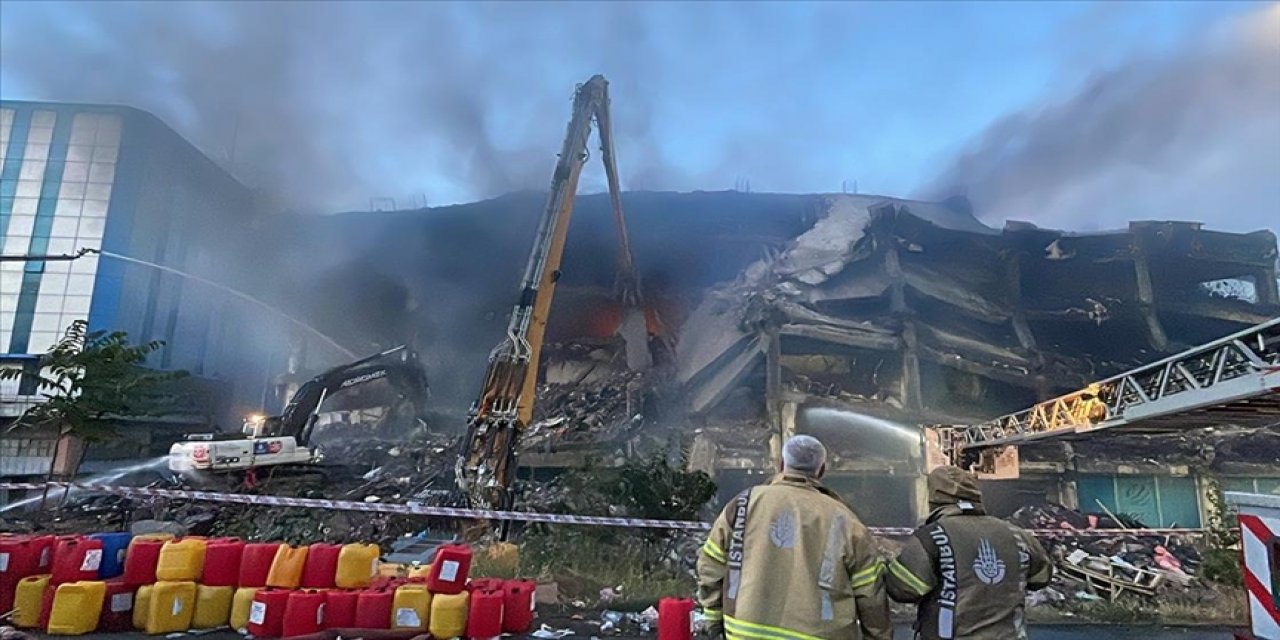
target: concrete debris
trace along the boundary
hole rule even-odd
[[[1053,583],[1064,593],[1084,592],[1112,601],[1124,593],[1153,596],[1166,587],[1187,588],[1193,586],[1195,569],[1201,563],[1201,556],[1190,535],[1138,535],[1126,529],[1143,524],[1139,522],[1120,522],[1108,515],[1085,514],[1055,504],[1022,507],[1009,519],[1019,526],[1031,529],[1090,530],[1104,532],[1110,529],[1117,529],[1114,535],[1074,536],[1041,536],[1041,542],[1055,559],[1058,569]]]

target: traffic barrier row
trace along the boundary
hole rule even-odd
[[[378,546],[370,544],[292,546],[280,543],[246,543],[237,539],[190,536],[107,534],[87,536],[0,535],[0,603],[5,611],[13,610],[13,625],[63,636],[140,629],[152,635],[229,626],[261,638],[301,636],[327,629],[382,629],[427,631],[437,638],[491,638],[507,633],[524,633],[530,630],[535,610],[535,584],[531,581],[470,578],[471,548],[465,545],[442,545],[429,565],[414,568],[406,576],[382,577]],[[104,569],[105,550],[112,550],[113,563]]]
[[[709,531],[712,525],[704,522],[593,516],[438,507],[416,504],[371,503],[335,500],[271,496],[58,482],[42,483],[0,483],[0,489],[15,490],[41,490],[47,487],[60,490],[79,490],[140,497],[165,497],[175,499],[271,506],[382,513],[477,520],[506,521],[697,531]],[[1035,535],[1051,537],[1063,536],[1168,535],[1201,535],[1204,529],[1176,528],[1106,529],[1036,529],[1029,531]],[[872,534],[889,537],[905,537],[914,534],[912,527],[868,527]]]

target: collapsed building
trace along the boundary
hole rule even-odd
[[[874,196],[640,192],[625,194],[634,250],[649,304],[675,333],[675,360],[648,372],[627,371],[623,347],[614,335],[623,313],[613,296],[616,246],[605,196],[579,197],[548,331],[537,413],[520,460],[527,473],[544,478],[592,459],[608,463],[660,451],[713,474],[726,496],[774,469],[781,438],[800,431],[820,436],[832,447],[831,482],[874,524],[912,524],[925,510],[919,424],[973,424],[1280,315],[1276,289],[1276,241],[1272,232],[1225,233],[1182,222],[1136,222],[1118,231],[1078,234],[1013,222],[998,230],[980,222],[962,202],[930,203]],[[543,196],[522,192],[491,201],[417,211],[343,214],[303,226],[284,219],[280,270],[291,295],[319,294],[292,301],[324,330],[352,345],[360,340],[383,347],[414,338],[432,377],[436,430],[460,429],[492,346],[500,334]],[[1049,500],[1089,508],[1097,502],[1136,513],[1158,499],[1170,514],[1152,511],[1151,524],[1197,525],[1206,506],[1199,471],[1223,477],[1229,488],[1280,488],[1280,449],[1265,435],[1246,448],[1219,431],[1211,438],[1180,434],[1189,444],[1142,441],[1127,445],[1114,436],[1073,446],[1045,444],[1024,451],[1022,480],[988,485],[994,508],[1006,514],[1029,502]],[[1220,454],[1212,461],[1183,454],[1216,443]],[[372,316],[356,324],[351,308]]]
[[[1273,233],[1231,234],[1207,230],[1197,223],[1137,222],[1120,231],[1077,235],[1016,222],[993,230],[953,205],[843,195],[829,197],[812,227],[745,267],[733,281],[709,288],[682,321],[671,389],[683,402],[683,435],[694,465],[719,478],[725,496],[776,468],[781,440],[799,431],[821,436],[833,450],[829,483],[867,511],[864,517],[877,524],[909,524],[924,514],[925,506],[919,424],[973,424],[1082,387],[1096,380],[1280,315],[1276,286],[1276,242]],[[1241,432],[1257,445],[1228,454],[1235,439],[1218,431],[1140,439],[1122,436],[1075,446],[1045,444],[1030,448],[1023,479],[990,485],[994,508],[1004,511],[1047,499],[1086,509],[1122,509],[1160,525],[1198,526],[1205,506],[1198,471],[1224,476],[1229,488],[1280,489],[1280,438]],[[636,429],[618,428],[641,420],[643,397],[616,391],[633,405],[606,428],[591,430],[600,438],[561,448],[562,459],[583,448],[632,453]],[[1225,456],[1217,459],[1185,455],[1178,440],[1225,441]],[[570,368],[555,351],[548,358],[548,387],[574,381],[556,375]],[[538,428],[582,427],[583,417],[566,412],[537,423]],[[600,347],[577,359],[579,370],[597,371],[606,358]],[[556,457],[538,453],[529,462],[554,466]]]

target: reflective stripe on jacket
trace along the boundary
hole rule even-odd
[[[918,603],[917,637],[926,640],[964,639],[969,640],[1003,640],[1026,637],[1023,609],[1026,591],[1046,587],[1052,575],[1052,563],[1041,545],[1028,533],[1002,520],[984,514],[980,502],[963,502],[937,508],[908,541],[895,560],[889,564],[886,580],[887,591],[897,601]]]
[[[731,546],[734,501],[729,504],[716,520],[698,559],[699,599],[710,621],[722,620],[727,638],[753,640],[859,640],[889,640],[891,633],[883,576],[884,566],[877,555],[874,539],[850,508],[838,496],[812,478],[787,473],[751,491],[741,545],[742,565],[736,598],[725,598],[730,555],[739,547]]]

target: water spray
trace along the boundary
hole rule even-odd
[[[90,254],[98,255],[153,268],[195,281],[215,288],[280,316],[311,334],[348,357],[357,358],[356,354],[312,326],[280,309],[253,296],[217,282],[172,267],[100,249],[82,248],[73,254],[46,255],[0,255],[0,262],[11,261],[64,261],[75,260]]]

